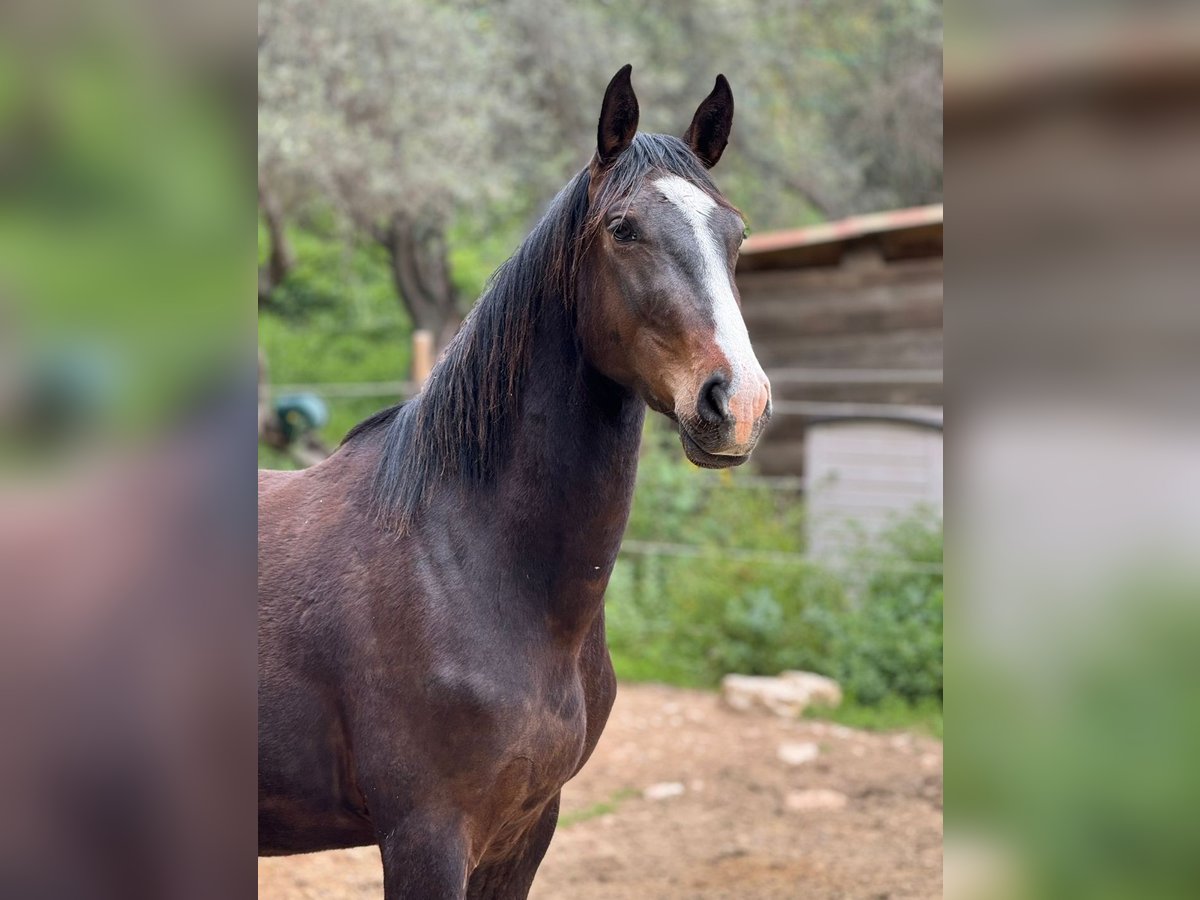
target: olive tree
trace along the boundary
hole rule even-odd
[[[271,250],[260,274],[260,298],[271,291],[292,259],[279,218],[295,197],[319,197],[357,230],[386,249],[394,284],[414,323],[446,341],[472,298],[459,298],[449,263],[448,228],[463,217],[479,222],[492,216],[531,217],[591,151],[600,93],[616,68],[631,61],[646,129],[679,133],[719,71],[732,81],[737,105],[732,144],[721,165],[720,181],[757,227],[783,227],[890,207],[936,202],[941,197],[941,4],[936,0],[694,0],[605,0],[560,5],[533,0],[443,0],[262,0],[259,33],[260,202]]]
[[[512,189],[511,167],[495,163],[500,135],[510,131],[522,106],[504,93],[505,84],[490,77],[491,42],[487,16],[446,5],[386,0],[269,0],[260,7],[260,169],[271,190],[292,195],[317,195],[333,205],[359,232],[378,242],[387,252],[394,284],[416,327],[429,329],[441,343],[454,333],[462,312],[449,265],[446,232],[456,208],[493,203]]]

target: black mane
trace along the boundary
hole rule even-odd
[[[380,411],[353,428],[342,441],[344,445],[386,428],[370,499],[375,513],[386,523],[404,528],[411,523],[431,488],[442,479],[454,479],[466,484],[483,484],[495,476],[504,455],[528,370],[536,327],[541,315],[559,310],[571,316],[576,305],[577,269],[584,250],[603,224],[607,211],[630,197],[648,174],[655,170],[682,176],[720,197],[699,160],[680,139],[664,135],[640,133],[606,173],[594,207],[589,204],[590,173],[586,167],[560,191],[541,220],[511,258],[496,271],[484,293],[442,355],[420,394],[410,401]]]

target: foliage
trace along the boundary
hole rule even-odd
[[[929,698],[913,704],[895,695],[890,695],[879,703],[868,705],[852,699],[835,708],[821,707],[811,707],[805,710],[804,717],[829,721],[853,728],[872,731],[910,730],[922,732],[939,740],[943,738],[944,722],[942,701]]]
[[[351,212],[379,216],[400,208],[446,220],[467,210],[516,201],[531,213],[590,155],[601,91],[621,63],[633,61],[645,128],[679,134],[718,70],[730,76],[738,99],[738,125],[724,173],[754,194],[739,198],[765,225],[794,225],[807,208],[828,216],[931,201],[940,197],[941,93],[941,4],[935,0],[824,0],[808,4],[714,0],[645,4],[619,0],[549,6],[536,0],[513,0],[499,9],[468,2],[432,3],[427,0],[269,0],[260,9],[260,167],[274,184],[321,195]]]
[[[1200,757],[1200,704],[1196,700],[1200,661],[1196,648],[1200,627],[1200,586],[1193,557],[1181,566],[1173,548],[1158,553],[1109,543],[1110,554],[1097,570],[1095,559],[1073,571],[1049,570],[1033,562],[1006,586],[1021,585],[1022,596],[1003,598],[1015,606],[1004,619],[988,608],[997,594],[976,601],[976,615],[959,624],[951,662],[955,675],[950,703],[960,712],[982,710],[955,727],[955,764],[947,770],[947,813],[968,832],[997,836],[1021,865],[1021,897],[1191,898],[1196,893],[1195,812],[1200,799],[1195,760]],[[991,566],[966,578],[987,592]]]
[[[856,555],[851,573],[832,571],[804,558],[802,507],[797,498],[786,499],[742,472],[698,472],[667,446],[661,426],[649,423],[626,546],[610,584],[607,606],[609,640],[619,677],[712,687],[725,673],[774,674],[789,668],[825,673],[841,682],[851,707],[877,707],[881,704],[940,706],[942,690],[941,526],[920,518],[902,522]],[[680,543],[714,548],[703,556],[672,556]],[[640,542],[661,542],[660,553],[642,553]]]
[[[430,329],[448,328],[478,294],[477,272],[461,272],[463,247],[500,231],[524,230],[557,190],[591,155],[602,88],[622,62],[633,62],[644,130],[680,134],[718,71],[730,76],[738,103],[733,139],[719,169],[719,182],[756,229],[786,227],[886,208],[936,202],[941,198],[941,3],[936,0],[822,0],[803,4],[756,0],[676,0],[652,5],[621,0],[548,5],[538,0],[511,0],[499,7],[462,0],[434,3],[429,0],[266,0],[259,8],[259,189],[291,218],[315,203],[335,212],[342,224],[388,249],[395,259],[393,293]],[[321,302],[325,296],[290,292],[291,302]]]
[[[292,225],[287,232],[296,252],[297,264],[273,295],[272,306],[259,315],[259,342],[267,360],[271,385],[406,381],[410,375],[411,324],[404,308],[396,303],[385,254],[375,243],[352,240],[324,210],[310,210],[302,225]],[[474,234],[471,224],[454,225],[450,233],[464,236],[453,255],[462,290],[477,294],[492,271],[510,254],[519,238],[516,228],[493,228],[485,234]],[[324,396],[332,415],[319,436],[329,446],[336,446],[352,426],[400,397],[386,395],[351,398]],[[272,468],[291,467],[287,457],[260,446],[260,465]],[[260,227],[260,260],[267,251],[264,229]]]
[[[303,225],[288,227],[288,238],[296,253],[295,265],[272,295],[270,313],[311,330],[377,321],[401,324],[407,331],[411,326],[401,307],[396,304],[383,251],[375,245],[362,243],[330,221],[327,210],[306,219]],[[265,225],[259,224],[259,263],[265,259],[268,249]]]
[[[855,567],[866,573],[865,584],[852,606],[851,615],[834,618],[817,609],[809,618],[827,641],[826,673],[840,681],[854,700],[872,706],[893,695],[913,704],[929,699],[942,700],[942,645],[943,625],[942,536],[940,524],[927,517],[916,517],[899,522],[856,555]]]
[[[245,187],[242,126],[219,105],[215,86],[165,64],[164,53],[135,45],[111,17],[88,5],[70,13],[71,28],[42,27],[10,5],[12,16],[0,32],[0,170],[5,198],[0,207],[0,349],[3,417],[7,426],[19,389],[14,379],[34,378],[42,365],[76,365],[89,376],[77,387],[98,417],[87,426],[130,435],[176,420],[186,398],[212,385],[214,372],[230,373],[235,335],[243,328],[245,268],[249,260],[245,231],[229,223],[252,222]]]
[[[403,309],[395,301],[385,266],[376,247],[344,243],[335,236],[293,228],[290,235],[297,249],[298,264],[276,292],[273,310],[259,315],[259,342],[267,361],[271,385],[388,381],[405,380],[409,370],[411,326]],[[335,446],[353,425],[396,398],[388,397],[343,398],[327,396],[331,416],[320,436],[328,446]],[[260,465],[281,466],[285,458],[260,447]]]

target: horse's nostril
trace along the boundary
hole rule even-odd
[[[704,421],[717,426],[729,418],[729,404],[728,383],[725,377],[718,373],[709,378],[701,389],[698,399],[698,414]]]

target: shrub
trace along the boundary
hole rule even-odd
[[[853,555],[849,567],[835,572],[804,558],[803,506],[797,495],[764,486],[745,471],[700,472],[688,465],[666,429],[651,421],[647,428],[627,542],[610,584],[607,607],[609,638],[619,677],[712,687],[726,673],[772,674],[797,667],[836,677],[852,703],[868,706],[899,702],[915,706],[942,702],[942,543],[940,522],[928,515],[903,521]],[[705,548],[702,555],[681,555],[696,552],[680,546]]]

